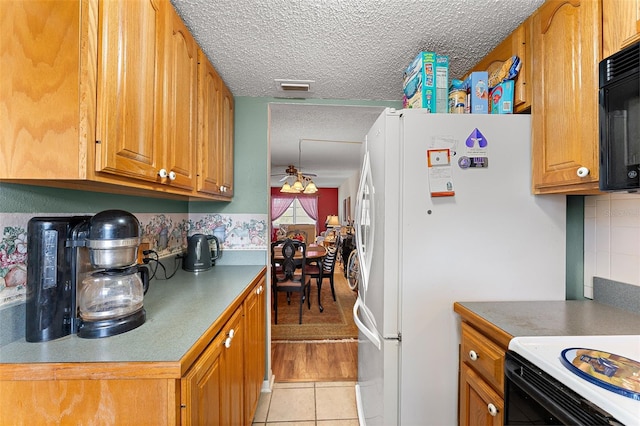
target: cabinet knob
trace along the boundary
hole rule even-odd
[[[490,403],[487,406],[488,411],[490,415],[494,417],[497,416],[498,412],[498,410],[497,408],[494,404]]]
[[[162,178],[166,178],[168,175],[168,174],[167,170],[163,168],[158,171],[158,176]]]
[[[228,334],[229,338],[233,339],[231,338],[233,338],[235,334],[235,330],[233,329],[231,329]]]
[[[226,349],[230,348],[232,339],[231,337],[228,337],[225,341],[224,345]]]
[[[469,357],[472,361],[476,361],[479,357],[479,356],[474,350],[470,350],[469,353]]]
[[[588,168],[583,166],[577,169],[577,176],[581,178],[585,177],[589,175],[590,171]]]
[[[175,172],[174,171],[170,171],[168,175],[168,176],[171,181],[175,180],[177,176]]]

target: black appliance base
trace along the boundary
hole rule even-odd
[[[144,323],[146,319],[146,311],[142,309],[132,314],[121,318],[91,322],[89,321],[82,321],[77,332],[78,337],[87,338],[98,338],[107,337],[123,333],[129,331],[138,327]]]

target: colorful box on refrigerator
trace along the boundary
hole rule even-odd
[[[490,106],[490,114],[509,114],[513,113],[514,84],[514,80],[505,80],[491,89],[489,94]]]
[[[448,112],[448,57],[443,55],[438,55],[434,52],[421,52],[412,62],[406,70],[403,79],[403,108],[424,108],[432,112],[444,113]]]
[[[488,98],[489,94],[488,81],[488,74],[485,70],[480,72],[472,72],[468,78],[469,96],[469,112],[473,114],[486,114],[489,112],[488,107]]]

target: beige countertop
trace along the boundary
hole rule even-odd
[[[640,335],[640,315],[632,312],[588,300],[579,301],[575,300],[569,301],[551,301],[485,302],[457,302],[462,306],[505,332],[513,337],[532,336],[571,336],[594,335]]]

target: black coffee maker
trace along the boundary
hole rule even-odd
[[[143,297],[149,286],[149,272],[146,266],[136,264],[141,232],[140,224],[133,214],[120,210],[107,210],[92,216],[62,217],[33,217],[28,224],[27,302],[26,307],[26,340],[30,342],[47,341],[75,333],[80,337],[92,338],[105,337],[126,332],[139,326],[146,321],[146,313],[143,307]]]

